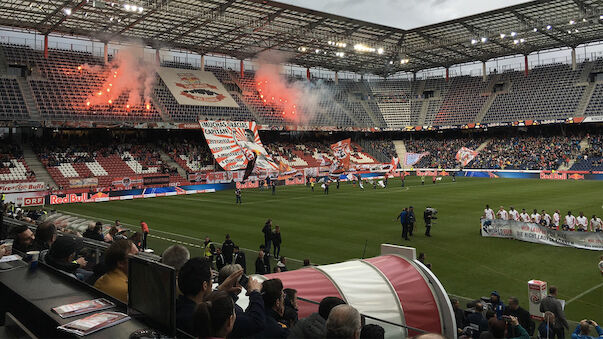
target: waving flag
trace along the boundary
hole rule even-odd
[[[420,153],[407,153],[405,154],[404,165],[407,166],[411,166],[419,162],[421,158],[429,154],[429,152],[424,152]]]
[[[462,147],[457,153],[456,156],[456,160],[462,165],[460,166],[465,166],[474,159],[478,152],[477,152],[466,147]]]
[[[331,145],[331,149],[334,156],[334,160],[331,166],[330,173],[341,173],[349,170],[350,164],[351,143],[351,139],[349,138]]]

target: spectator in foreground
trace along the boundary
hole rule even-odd
[[[33,245],[33,250],[40,251],[40,252],[49,250],[56,239],[56,228],[54,224],[50,222],[44,222],[37,227],[35,235],[35,239]]]
[[[548,311],[544,313],[544,318],[538,328],[539,336],[540,339],[554,339],[555,337],[554,325],[555,323],[555,317],[553,313],[549,311]]]
[[[375,324],[367,324],[363,326],[362,326],[360,334],[360,339],[384,339],[385,333],[384,329],[380,326]]]
[[[193,334],[193,316],[196,306],[204,300],[205,296],[209,295],[212,287],[211,278],[211,263],[208,259],[196,257],[189,260],[182,266],[178,275],[178,286],[182,294],[176,299],[176,324],[177,328],[189,334]]]
[[[266,322],[264,330],[256,335],[256,338],[287,338],[289,331],[286,325],[280,321],[284,313],[284,300],[283,285],[280,279],[271,279],[263,282],[261,291],[264,303],[266,318]]]
[[[543,313],[549,311],[553,313],[555,318],[555,323],[553,329],[558,338],[562,339],[565,338],[564,329],[569,329],[569,328],[561,303],[557,298],[557,294],[558,292],[556,286],[550,286],[549,291],[549,295],[541,301],[539,310]]]
[[[528,333],[528,334],[532,335],[534,331],[534,327],[530,319],[530,315],[528,311],[520,307],[519,303],[518,298],[514,297],[510,297],[508,300],[508,304],[507,308],[503,311],[503,315],[508,315],[516,317],[518,319],[519,323]],[[508,328],[507,338],[519,336],[519,333],[515,332],[515,328]]]
[[[479,338],[484,339],[505,338],[505,330],[506,326],[505,321],[497,319],[494,317],[488,320],[488,331],[481,334]],[[509,316],[509,328],[520,334],[519,336],[510,337],[516,339],[528,339],[530,338],[528,334],[519,323],[516,317]]]
[[[480,337],[480,333],[488,330],[488,322],[483,314],[483,304],[480,302],[475,303],[473,313],[468,314],[466,319],[469,326],[473,329],[472,333],[472,337],[476,339]]]
[[[264,302],[260,292],[262,284],[254,278],[250,277],[247,284],[246,289],[249,300],[249,305],[245,311],[236,303],[238,299],[238,295],[241,291],[240,289],[234,290],[229,294],[233,300],[235,309],[236,319],[235,323],[229,338],[241,338],[253,336],[263,330],[265,326],[265,315]],[[226,279],[231,275],[242,269],[240,265],[234,264],[224,266],[220,271],[218,277],[218,283],[223,284]],[[240,286],[238,281],[235,283]]]
[[[94,225],[90,225],[87,230],[83,233],[83,237],[99,241],[104,241],[104,237],[102,234],[102,223],[97,221]]]
[[[324,297],[319,305],[318,313],[313,313],[306,318],[300,319],[295,326],[291,329],[289,337],[291,339],[304,339],[323,338],[326,334],[326,321],[332,309],[336,306],[344,304],[346,302],[337,297]]]
[[[176,244],[167,248],[163,253],[161,257],[161,263],[174,268],[177,275],[181,268],[190,258],[190,253],[188,249],[182,245]]]
[[[285,306],[284,311],[283,318],[287,326],[287,327],[291,328],[298,320],[297,294],[297,290],[289,288],[283,290],[285,294]]]
[[[358,339],[360,335],[361,325],[361,320],[359,312],[353,307],[349,305],[338,305],[332,309],[327,320],[326,325],[327,332],[325,337],[328,339],[334,338],[343,339]]]
[[[20,225],[15,227],[11,231],[11,236],[14,240],[13,245],[13,252],[16,250],[24,254],[28,251],[30,251],[32,247],[33,243],[35,239],[34,233],[25,225]]]
[[[586,339],[603,338],[603,331],[599,325],[595,321],[589,320],[584,319],[578,324],[575,330],[571,335],[572,339]],[[590,328],[592,324],[597,332],[598,336],[596,337],[590,336]]]
[[[115,298],[127,304],[128,280],[127,282],[128,262],[128,256],[137,254],[138,250],[134,244],[128,240],[117,240],[105,251],[105,266],[108,272],[103,275],[95,282],[94,287]]]
[[[55,241],[49,251],[44,260],[50,266],[80,280],[84,280],[90,276],[92,272],[81,270],[77,270],[84,267],[87,265],[87,261],[82,257],[75,260],[76,246],[76,240],[69,236],[62,236]]]
[[[196,308],[193,317],[193,329],[192,333],[198,338],[227,338],[231,332],[237,317],[234,311],[234,302],[225,291],[215,291],[210,293],[204,302],[201,302]]]

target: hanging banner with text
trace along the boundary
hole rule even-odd
[[[481,235],[485,237],[508,238],[535,243],[557,246],[603,251],[603,232],[583,232],[561,231],[556,230],[532,223],[527,223],[510,220],[491,220],[481,219]]]

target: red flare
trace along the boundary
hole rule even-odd
[[[150,110],[150,104],[146,104],[146,109],[149,110]]]
[[[90,106],[91,103],[89,101],[85,104],[88,106]]]
[[[108,101],[109,104],[112,104],[112,100],[110,98]]]

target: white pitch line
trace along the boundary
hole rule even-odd
[[[565,303],[568,305],[574,301],[591,292],[603,286],[603,283],[601,283],[579,294]]]

